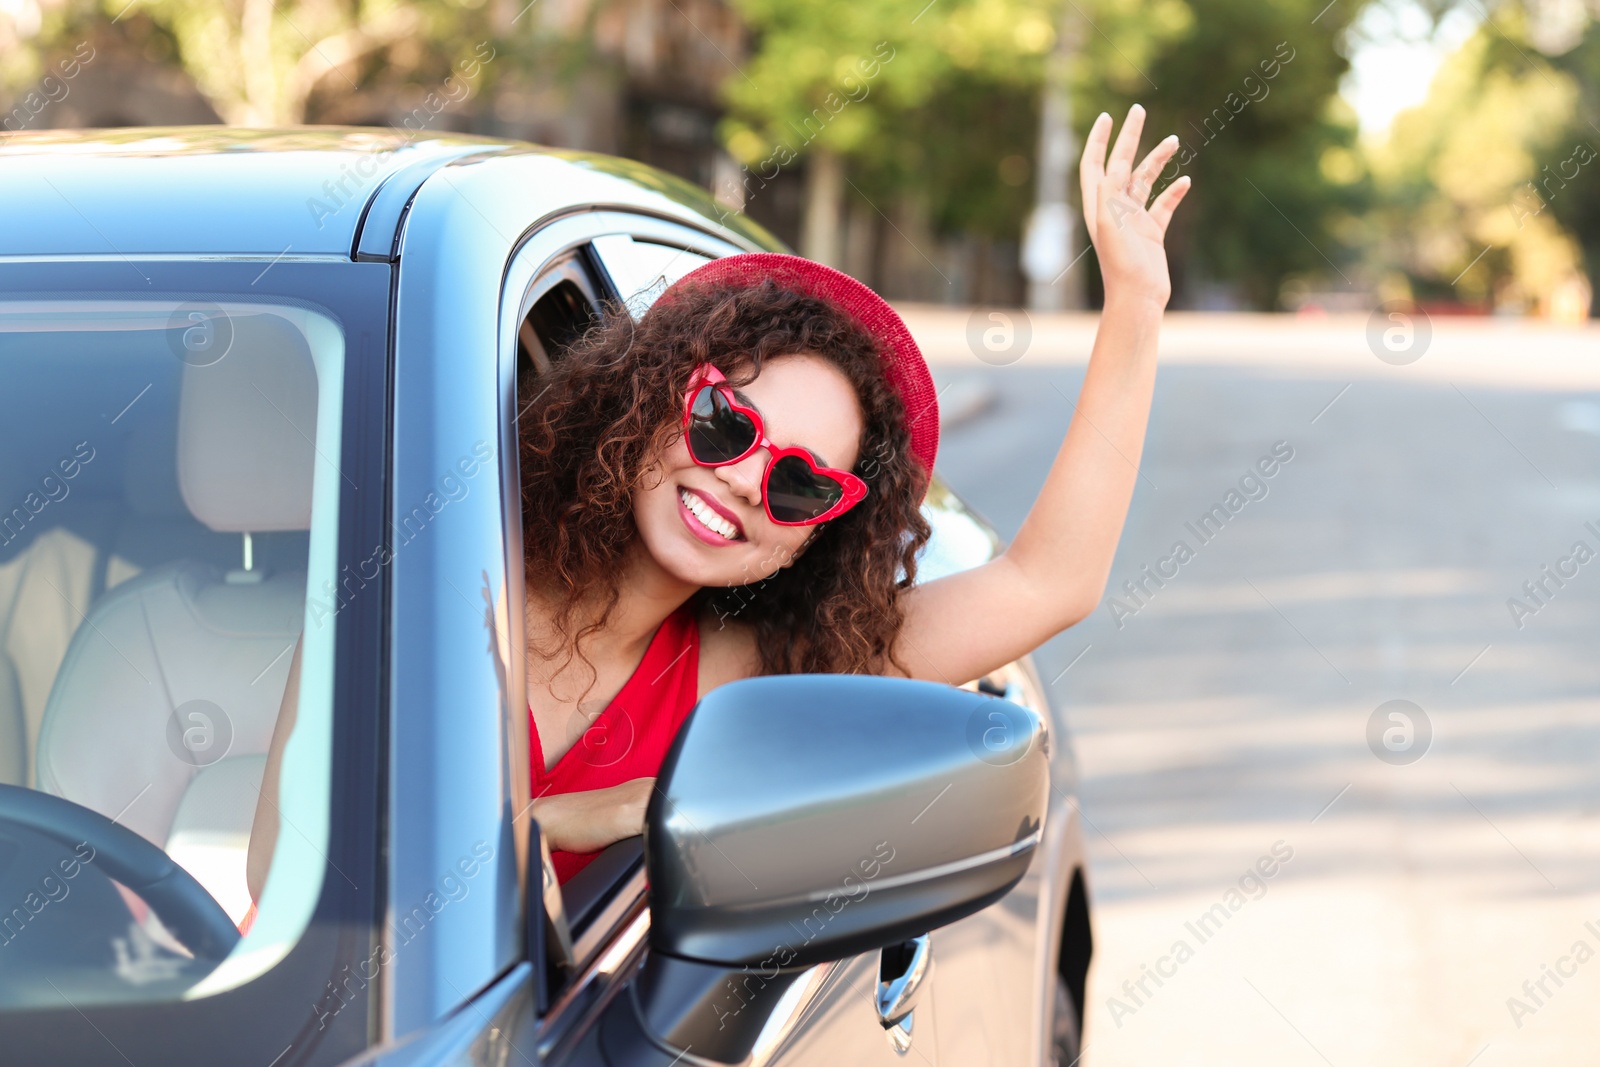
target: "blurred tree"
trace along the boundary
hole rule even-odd
[[[1518,219],[1547,216],[1559,224],[1577,245],[1583,275],[1559,282],[1548,298],[1548,312],[1558,317],[1571,317],[1583,310],[1578,304],[1586,302],[1589,316],[1600,316],[1600,303],[1593,300],[1595,286],[1600,283],[1600,26],[1581,2],[1559,2],[1530,5],[1522,9],[1526,38],[1537,52],[1516,46],[1517,24],[1513,19],[1493,40],[1494,63],[1503,69],[1523,70],[1571,89],[1570,108],[1561,130],[1535,150],[1533,171],[1518,197]],[[1547,63],[1553,74],[1538,70]]]
[[[1005,230],[1014,237],[1027,198],[1000,180],[999,160],[1031,156],[1033,99],[1042,74],[1043,57],[1054,43],[1053,4],[1045,0],[953,0],[924,6],[899,0],[731,0],[755,34],[755,52],[740,74],[724,83],[730,110],[721,131],[731,153],[743,167],[744,199],[752,197],[781,170],[805,156],[807,181],[803,253],[830,263],[840,261],[839,232],[849,190],[892,213],[909,200],[921,219],[948,225],[958,219],[984,216],[1005,202]],[[958,159],[962,165],[946,170],[943,165]]]
[[[1101,108],[1121,119],[1134,99],[1150,110],[1145,147],[1172,129],[1185,137],[1185,160],[1167,173],[1192,172],[1197,184],[1171,235],[1177,307],[1205,299],[1200,282],[1220,282],[1252,306],[1272,307],[1286,275],[1321,275],[1342,285],[1369,180],[1353,146],[1354,123],[1334,97],[1345,62],[1335,46],[1359,6],[1316,0],[1209,0],[1203,12],[1178,0],[413,0],[13,0],[12,8],[38,7],[26,59],[0,50],[0,77],[16,81],[35,58],[95,33],[123,34],[149,57],[159,52],[190,75],[225,122],[257,124],[306,121],[396,125],[416,114],[425,126],[442,105],[461,114],[447,124],[618,151],[619,116],[643,100],[699,106],[684,84],[721,81],[727,113],[718,130],[735,164],[716,175],[723,202],[742,207],[784,171],[801,170],[806,184],[802,251],[829,262],[890,261],[938,277],[925,296],[976,290],[953,288],[945,238],[964,233],[1005,252],[1017,278],[1016,245],[1033,199],[1041,85],[1066,5],[1083,17],[1083,47],[1071,70],[1078,139]],[[459,93],[492,90],[479,104],[458,109]],[[1094,277],[1092,255],[1076,268]]]
[[[1046,55],[1054,44],[1062,0],[969,0],[921,7],[883,0],[733,0],[757,32],[754,56],[742,75],[726,83],[731,112],[722,129],[732,154],[747,168],[746,185],[755,196],[763,177],[807,156],[807,254],[837,261],[836,233],[848,182],[903,231],[910,221],[1018,235],[1030,205],[1029,190],[1005,181],[1035,162],[1038,100]],[[1073,71],[1078,143],[1098,111],[1110,110],[1119,122],[1135,99],[1150,111],[1145,147],[1172,130],[1184,137],[1188,160],[1165,174],[1193,173],[1196,184],[1170,242],[1176,262],[1175,304],[1196,303],[1199,279],[1224,281],[1251,307],[1275,307],[1282,278],[1296,273],[1331,277],[1335,285],[1354,285],[1344,275],[1369,183],[1354,149],[1355,119],[1335,98],[1346,64],[1337,43],[1360,5],[1327,5],[1326,0],[1279,0],[1265,7],[1248,0],[1211,0],[1200,19],[1185,0],[1087,0],[1076,5],[1087,24],[1083,52]]]
[[[1386,141],[1371,153],[1383,204],[1373,216],[1375,260],[1406,272],[1421,293],[1510,310],[1573,318],[1587,306],[1600,248],[1599,180],[1600,138],[1593,126],[1593,89],[1599,46],[1592,31],[1581,48],[1566,37],[1567,53],[1557,61],[1541,54],[1530,39],[1536,37],[1552,47],[1558,40],[1552,27],[1535,30],[1522,8],[1500,8],[1441,68],[1424,103],[1397,116]]]
[[[0,70],[10,86],[32,75],[28,68],[69,41],[98,40],[148,53],[152,38],[162,45],[151,58],[176,64],[187,74],[222,119],[230,124],[264,126],[327,120],[327,113],[380,114],[426,103],[427,119],[469,95],[501,69],[530,62],[527,40],[535,33],[531,19],[523,22],[524,48],[511,52],[502,47],[516,14],[509,0],[65,0],[37,0],[44,5],[26,49]]]
[[[1119,119],[1133,100],[1147,106],[1147,144],[1172,131],[1180,137],[1180,150],[1156,189],[1183,173],[1191,174],[1195,185],[1173,222],[1167,243],[1174,263],[1174,306],[1278,307],[1285,279],[1303,278],[1355,293],[1362,281],[1350,271],[1359,235],[1358,220],[1368,201],[1370,182],[1355,152],[1356,116],[1336,93],[1348,63],[1341,51],[1344,34],[1363,6],[1316,0],[1210,0],[1191,15],[1169,14],[1173,31],[1138,52],[1123,43],[1134,35],[1122,25],[1137,14],[1111,4],[1086,45],[1087,60],[1079,69],[1080,137],[1102,109]]]

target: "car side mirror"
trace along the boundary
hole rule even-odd
[[[669,1049],[721,1062],[742,1062],[787,985],[808,966],[888,947],[967,916],[1002,897],[1021,879],[1041,838],[1049,791],[1048,734],[1038,713],[989,695],[926,682],[855,675],[794,675],[747,679],[720,687],[701,700],[667,755],[645,818],[645,853],[650,886],[651,950],[633,996],[619,1000],[602,1027],[601,1041],[612,1063],[670,1063]]]

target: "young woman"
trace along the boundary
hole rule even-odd
[[[915,586],[916,556],[929,534],[919,509],[937,446],[937,411],[931,381],[909,333],[889,306],[847,276],[796,257],[756,254],[714,260],[672,285],[636,326],[624,312],[612,316],[574,345],[552,373],[526,383],[520,437],[526,564],[527,681],[534,808],[563,882],[612,842],[637,834],[665,750],[699,695],[730,680],[769,672],[875,672],[961,684],[1014,660],[1089,614],[1102,594],[1133,488],[1153,389],[1159,324],[1171,291],[1163,235],[1190,182],[1182,176],[1146,206],[1154,181],[1179,144],[1170,136],[1134,165],[1145,112],[1135,104],[1108,155],[1112,118],[1102,113],[1091,127],[1080,166],[1085,222],[1104,276],[1105,306],[1076,412],[1038,499],[1008,550],[980,568]]]

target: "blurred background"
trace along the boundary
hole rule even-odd
[[[399,0],[0,0],[0,123],[5,130],[183,124],[353,124],[505,136],[638,158],[712,189],[730,210],[744,210],[808,256],[842,267],[900,301],[1094,308],[1100,292],[1092,258],[1061,276],[1085,242],[1076,218],[1075,164],[1083,131],[1102,108],[1119,118],[1135,100],[1150,109],[1147,143],[1176,130],[1195,187],[1171,234],[1176,309],[1309,311],[1367,308],[1384,299],[1412,299],[1429,312],[1585,318],[1600,254],[1600,169],[1589,165],[1600,142],[1600,41],[1586,0],[1275,0]]]
[[[627,156],[680,175],[766,226],[803,254],[844,268],[895,301],[934,367],[942,414],[941,475],[1009,538],[1022,522],[1067,426],[1094,336],[1100,284],[1078,220],[1076,164],[1083,133],[1101,110],[1149,109],[1145,146],[1174,131],[1193,186],[1168,233],[1175,291],[1161,336],[1162,369],[1131,511],[1102,607],[1036,656],[1077,750],[1096,944],[1086,1016],[1087,1067],[1205,1064],[1326,1067],[1565,1067],[1594,1061],[1600,958],[1600,578],[1586,561],[1600,555],[1600,333],[1591,292],[1600,256],[1600,3],[1579,0],[0,0],[0,131],[202,123],[376,125],[414,133],[471,132]],[[1202,942],[1190,927],[1221,903],[1231,918]],[[1240,881],[1260,861],[1289,852],[1268,882]],[[1223,529],[1201,539],[1193,524],[1222,510]]]

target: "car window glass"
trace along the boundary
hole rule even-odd
[[[0,603],[0,1006],[190,998],[238,985],[279,961],[304,933],[322,886],[329,821],[333,663],[333,589],[338,512],[344,336],[332,317],[302,305],[129,300],[0,302]],[[253,914],[244,865],[269,744],[299,641],[298,717],[283,752],[278,841],[262,899]],[[184,873],[178,891],[140,881],[171,858]]]
[[[608,235],[593,240],[593,248],[631,314],[637,320],[669,285],[699,266],[710,261],[708,256],[664,244],[635,239],[627,235]]]

